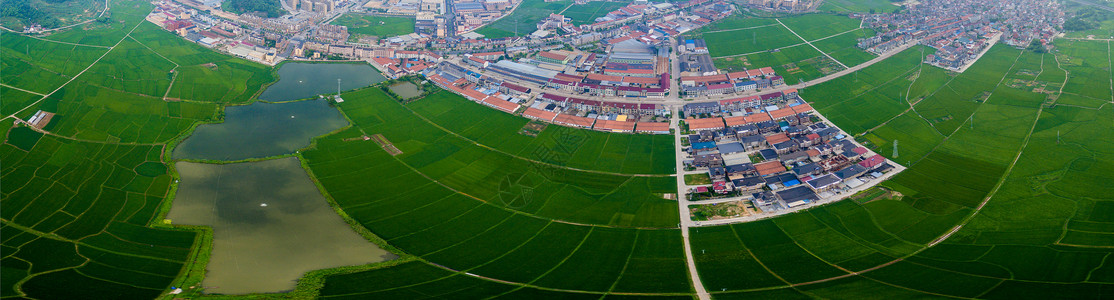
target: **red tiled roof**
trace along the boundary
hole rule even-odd
[[[483,100],[483,102],[492,106],[500,110],[508,113],[512,113],[519,108],[519,105],[511,102],[507,101],[494,97],[488,97]]]
[[[780,161],[772,161],[756,164],[754,166],[757,172],[761,176],[763,176],[777,173],[782,172],[786,170],[784,166],[782,165]]]
[[[618,132],[629,132],[634,130],[635,126],[635,122],[614,121],[610,120],[596,120],[594,127],[595,129],[600,130]]]
[[[745,116],[746,123],[749,124],[767,121],[773,120],[767,114],[763,113],[756,113],[758,114],[753,114]]]
[[[669,132],[669,122],[639,122],[635,125],[638,132]]]
[[[807,112],[813,110],[813,109],[810,105],[806,103],[807,104],[803,104],[791,107],[792,111],[795,113],[802,113]]]
[[[527,108],[522,115],[526,117],[531,118],[538,119],[546,121],[553,121],[557,114],[554,112],[546,111],[533,108]]]
[[[869,157],[860,162],[859,161],[859,165],[867,168],[872,168],[885,162],[885,158],[879,155],[876,155]]]
[[[694,119],[688,119],[684,120],[688,123],[690,130],[702,130],[717,129],[724,128],[725,126],[722,118],[718,117],[712,117],[714,118]]]
[[[590,128],[593,124],[595,120],[590,118],[585,117],[581,117],[573,115],[563,114],[558,114],[554,121],[556,123],[587,128]]]
[[[746,121],[744,116],[734,116],[736,117],[732,117],[724,118],[726,125],[730,127],[733,126],[737,126],[741,125],[746,124]]]
[[[784,118],[795,114],[792,109],[788,108],[784,108],[782,109],[775,110],[769,112],[771,118],[775,120]]]
[[[784,133],[780,133],[778,134],[770,135],[765,137],[769,145],[772,145],[790,140],[790,138]]]

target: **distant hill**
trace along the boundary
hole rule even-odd
[[[84,21],[95,17],[103,8],[103,1],[89,0],[5,0],[0,7],[0,23],[13,30],[19,30],[23,27],[38,24],[46,28],[54,28]]]

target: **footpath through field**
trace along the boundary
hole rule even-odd
[[[844,68],[847,68],[847,66],[841,62],[832,57],[825,52],[820,49],[807,40],[802,37],[789,27],[784,25],[779,19],[774,19],[776,21],[800,39],[813,48],[822,54],[838,64]]]
[[[57,92],[79,77],[84,73],[90,69],[115,49],[120,43],[129,38],[132,32],[145,22],[139,22],[133,28],[112,46],[108,50],[80,72],[73,76],[67,81],[49,93],[45,94],[42,98],[11,114],[0,119],[1,120],[5,120],[9,118],[18,118],[17,116],[25,110],[39,104],[41,102],[51,95]],[[107,7],[107,0],[106,5]]]

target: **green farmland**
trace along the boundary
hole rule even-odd
[[[778,19],[734,16],[718,21],[687,36],[686,38],[704,38],[717,68],[729,72],[762,67],[771,67],[790,84],[816,79],[843,69],[842,65],[853,66],[869,61],[875,56],[856,47],[857,39],[874,35],[873,29],[859,28],[859,21],[845,16],[825,14],[810,14]],[[813,46],[806,44],[807,39]],[[793,32],[802,36],[797,37]]]
[[[814,88],[802,96],[840,126],[855,134],[866,132],[860,139],[910,169],[882,184],[904,195],[900,200],[877,200],[864,203],[845,201],[766,221],[702,228],[692,234],[698,269],[705,285],[715,298],[768,297],[911,297],[927,295],[999,299],[1022,297],[1095,297],[1113,281],[1101,274],[1111,242],[1106,212],[1110,191],[1095,180],[1109,180],[1114,165],[1108,160],[1110,140],[1094,138],[1113,134],[1111,107],[1096,108],[1050,105],[1045,94],[1002,84],[1012,79],[1026,82],[1026,87],[1039,86],[1057,90],[1062,84],[1044,80],[1064,80],[1065,70],[1048,65],[1067,56],[1030,53],[998,46],[969,70],[959,76],[919,64],[917,47],[860,72],[858,79],[845,77]],[[885,101],[907,102],[904,108],[866,111],[839,108],[847,99]],[[969,120],[950,126],[929,119],[934,110],[919,110],[929,103]],[[963,90],[990,89],[993,93],[965,109]],[[898,90],[911,92],[882,98],[869,96],[875,91]],[[900,156],[894,157],[891,140],[900,140]],[[748,280],[732,280],[728,274],[749,273]],[[1094,75],[1070,73],[1066,82]],[[733,245],[721,243],[734,238],[740,241]],[[960,230],[940,239],[959,224]]]
[[[414,32],[415,19],[403,17],[391,17],[373,16],[354,14],[345,14],[330,23],[334,25],[348,26],[348,33],[354,35],[362,35],[382,37],[388,37],[409,34]]]
[[[170,287],[201,287],[214,248],[212,228],[179,225],[164,219],[178,189],[179,174],[169,153],[201,123],[223,122],[225,106],[250,104],[278,76],[274,68],[212,52],[142,20],[153,5],[138,1],[112,1],[108,20],[38,38],[0,32],[0,130],[0,299],[316,299],[695,299],[697,289],[690,277],[696,275],[713,299],[896,299],[929,298],[1008,299],[1101,299],[1111,297],[1114,271],[1114,104],[1109,41],[1058,39],[1053,53],[1039,53],[998,45],[962,74],[921,63],[934,50],[919,45],[854,73],[801,90],[801,97],[847,134],[907,169],[855,198],[752,222],[680,229],[679,222],[674,136],[606,133],[549,125],[533,137],[519,132],[531,122],[440,90],[403,104],[375,86],[342,93],[346,101],[335,105],[351,125],[313,139],[310,145],[293,154],[327,200],[353,230],[399,258],[379,263],[307,272],[288,293],[216,296],[194,288],[172,296]],[[806,45],[716,60],[721,67],[772,66],[790,82],[817,77],[830,62],[809,60],[823,55]],[[873,58],[852,53],[845,44],[869,33],[827,16],[831,29],[804,19],[782,22],[817,39],[815,45],[848,65]],[[783,28],[774,19],[728,18],[701,34],[742,35],[739,48],[786,42],[747,39],[747,31]],[[41,131],[13,121],[40,110],[58,114]],[[836,1],[823,4],[845,10],[881,9],[890,3]],[[569,2],[535,2],[519,9],[526,14],[565,9]],[[696,274],[689,274],[685,244],[691,247]],[[691,177],[699,185],[709,178]]]
[[[511,14],[504,16],[500,19],[477,30],[475,32],[483,35],[487,38],[499,38],[517,36],[523,36],[528,35],[537,30],[536,23],[552,14],[560,12],[571,5],[572,1],[556,1],[550,2],[539,0],[523,0]]]
[[[570,6],[564,11],[563,15],[572,19],[572,24],[577,25],[590,24],[595,23],[594,19],[605,16],[609,13],[627,5],[629,3],[623,2],[609,2],[597,1],[595,2],[589,2],[583,5],[575,5]]]
[[[893,12],[899,8],[894,2],[886,0],[833,0],[831,1],[825,1],[817,10],[821,11],[840,12],[878,12],[876,13]]]

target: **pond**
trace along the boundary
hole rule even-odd
[[[343,91],[365,87],[387,80],[373,67],[365,63],[310,63],[293,62],[282,64],[278,71],[279,81],[271,85],[259,96],[260,100],[276,102],[303,99],[323,94],[335,94],[337,90],[337,79],[341,79],[340,88]]]
[[[213,230],[213,246],[203,285],[207,293],[233,294],[282,292],[295,289],[297,279],[312,270],[373,263],[397,258],[393,254],[381,249],[358,234],[333,210],[302,168],[297,157],[255,162],[231,164],[208,164],[179,162],[175,165],[181,177],[176,197],[167,216],[174,224],[199,225],[211,226]]]
[[[421,92],[415,84],[410,82],[403,82],[389,86],[389,89],[393,92],[398,95],[403,99],[407,99],[419,96],[421,95]]]
[[[347,125],[347,121],[336,108],[323,99],[315,99],[286,103],[266,103],[258,102],[244,106],[226,107],[224,123],[202,124],[173,150],[172,158],[184,159],[237,160],[287,154],[307,146],[313,137],[323,135]]]

